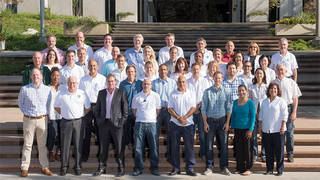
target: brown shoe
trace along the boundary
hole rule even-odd
[[[49,162],[54,162],[55,160],[54,156],[53,151],[51,151],[50,150],[49,155],[48,159],[49,157]]]
[[[28,170],[21,170],[21,176],[23,177],[27,177],[28,175]]]
[[[59,161],[61,160],[61,151],[56,151],[55,158],[58,162]]]
[[[41,172],[46,175],[51,176],[52,174],[52,172],[47,168],[43,169],[42,168]]]

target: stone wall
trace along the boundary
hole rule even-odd
[[[116,0],[116,5],[115,3],[116,9],[115,14],[122,12],[130,12],[135,14],[130,16],[129,16],[125,18],[121,19],[121,21],[128,21],[137,22],[138,20],[138,4],[137,0]]]
[[[106,9],[105,11],[106,6],[105,4],[107,0],[83,0],[83,16],[89,16],[94,17],[98,20],[101,21],[105,21],[106,13]]]

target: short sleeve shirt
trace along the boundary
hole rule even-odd
[[[132,103],[132,109],[136,109],[136,122],[155,123],[157,122],[157,115],[156,111],[157,109],[161,109],[161,102],[159,94],[156,93],[152,91],[151,90],[149,95],[146,95],[142,90],[141,92],[134,96]]]

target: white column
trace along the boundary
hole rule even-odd
[[[105,6],[106,0],[83,0],[83,16],[89,16],[94,17],[98,20],[101,21],[105,21],[106,13],[106,8],[105,10],[106,4]]]

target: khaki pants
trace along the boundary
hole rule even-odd
[[[40,119],[35,119],[23,117],[23,127],[24,143],[22,153],[22,157],[21,170],[28,170],[30,163],[32,147],[35,133],[36,133],[37,139],[37,144],[39,152],[39,161],[42,167],[42,169],[48,168],[49,166],[47,155],[46,141],[47,137],[47,119],[48,118],[44,117]]]

